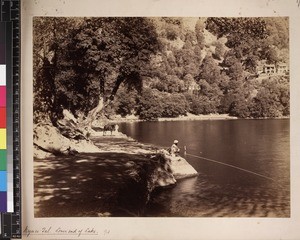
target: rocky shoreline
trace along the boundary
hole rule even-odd
[[[46,155],[35,156],[34,162],[35,192],[35,217],[43,217],[110,216],[143,216],[143,213],[153,191],[158,188],[176,185],[177,180],[197,175],[196,170],[182,157],[171,157],[167,151],[150,145],[140,143],[129,137],[121,133],[116,132],[111,136],[105,136],[100,132],[93,132],[90,137],[90,141],[85,142],[84,149],[80,149],[80,141],[76,142],[76,152],[70,152],[66,154],[59,153],[58,145],[55,141],[68,140],[60,138],[54,134],[54,129],[51,134],[44,137],[48,140],[42,139],[36,139],[35,144],[37,148],[41,151],[39,145],[43,144],[43,148],[49,148]],[[50,149],[56,149],[52,154],[48,153]],[[75,212],[73,208],[77,209]]]

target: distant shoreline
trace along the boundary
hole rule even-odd
[[[151,120],[154,122],[173,121],[188,121],[209,120],[235,120],[239,119],[250,120],[257,120],[278,119],[290,119],[289,115],[285,117],[271,118],[240,118],[233,116],[229,116],[229,114],[218,114],[198,115],[190,114],[190,113],[185,116],[174,117],[168,118],[159,118],[155,120]],[[131,116],[124,117],[118,116],[113,119],[111,119],[111,122],[115,122],[119,123],[126,122],[146,122],[150,120],[143,120],[138,118],[138,116],[130,115]]]
[[[176,118],[158,118],[157,122],[158,121],[185,121],[202,120],[226,120],[237,119],[239,118],[232,116],[227,115],[229,114],[217,114],[199,115],[189,114],[186,116],[180,116]]]
[[[150,120],[151,121],[155,122],[170,121],[185,121],[204,120],[224,120],[237,119],[239,118],[232,116],[227,115],[229,114],[214,114],[202,115],[198,115],[190,114],[190,113],[185,116],[174,117],[166,118],[159,118],[155,120]],[[124,117],[118,116],[113,119],[110,120],[113,122],[145,122],[150,121],[148,120],[143,120],[138,118],[140,117],[137,116],[132,115]]]

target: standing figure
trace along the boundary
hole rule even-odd
[[[119,125],[117,124],[115,124],[115,133],[117,134],[119,129]]]

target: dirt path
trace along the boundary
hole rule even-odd
[[[82,216],[86,217],[99,216],[132,216],[139,215],[147,196],[144,192],[145,183],[140,174],[145,174],[154,166],[150,164],[156,150],[153,146],[149,146],[138,143],[129,138],[121,137],[98,137],[93,139],[95,143],[103,152],[101,153],[92,153],[78,154],[71,156],[57,156],[44,159],[34,159],[34,179],[35,217],[78,217]],[[129,187],[138,182],[140,183],[134,187]]]

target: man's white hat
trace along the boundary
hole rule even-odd
[[[174,140],[175,145],[177,142],[178,144],[178,140]]]

